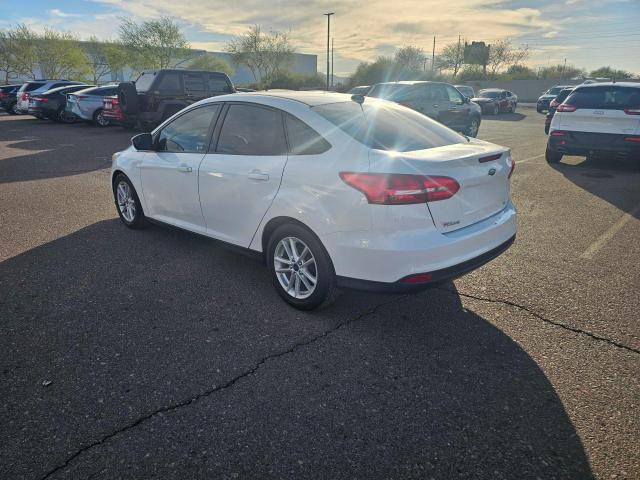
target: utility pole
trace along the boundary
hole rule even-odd
[[[333,12],[323,14],[327,17],[327,57],[326,66],[327,70],[326,85],[326,90],[328,91],[330,87],[330,53],[329,49],[330,47],[329,43],[330,39],[330,18],[335,12]]]
[[[435,49],[436,41],[436,37],[434,34],[433,41],[432,55],[431,68],[433,74],[435,71]]]
[[[333,90],[334,84],[334,39],[332,36],[331,43],[331,87]]]

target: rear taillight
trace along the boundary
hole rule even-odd
[[[624,111],[625,113],[629,115],[640,115],[640,106],[636,107],[625,108]]]
[[[635,136],[633,137],[625,137],[624,139],[625,141],[636,142],[640,143],[640,136]]]
[[[33,97],[32,100],[34,101],[43,102],[47,102],[48,100],[48,98],[46,97]]]
[[[478,162],[479,161],[481,163],[497,160],[503,155],[501,154],[494,154],[496,155],[492,155],[479,158]]]
[[[452,178],[443,176],[430,176],[407,174],[368,173],[346,172],[340,172],[340,177],[344,182],[363,193],[370,204],[393,205],[400,205],[430,202],[451,198],[460,188],[458,182]]]
[[[566,135],[566,132],[557,130],[550,132],[550,136],[561,137]]]
[[[561,104],[557,106],[557,112],[572,112],[576,111],[577,107],[573,105]]]
[[[29,94],[25,92],[24,91],[21,95],[21,100],[25,101],[26,100],[29,98]]]
[[[553,99],[550,103],[550,105],[548,106],[555,108],[559,105],[559,102],[555,99]]]
[[[416,274],[405,277],[401,280],[401,282],[410,284],[423,283],[431,281],[433,277],[431,273],[419,273],[421,274]]]

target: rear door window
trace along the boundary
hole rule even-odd
[[[181,93],[180,82],[179,76],[177,72],[164,72],[161,78],[157,88],[161,95],[166,95],[177,94]]]
[[[606,109],[621,110],[640,106],[640,88],[613,86],[600,86],[574,90],[563,103],[583,109]]]
[[[218,75],[207,74],[207,83],[208,89],[211,94],[216,94],[231,93],[232,90],[227,81],[225,77]]]
[[[231,104],[225,117],[219,136],[216,152],[233,155],[272,156],[287,154],[282,114],[280,111],[269,109],[255,105],[243,104]]]
[[[464,99],[461,93],[454,87],[450,85],[446,85],[445,87],[448,95],[449,101],[450,101],[455,104],[462,104],[464,103]]]
[[[202,74],[198,73],[192,73],[184,72],[183,77],[185,93],[188,95],[199,97],[205,97],[205,84],[204,79]]]
[[[289,152],[293,155],[313,155],[320,154],[330,149],[331,145],[316,131],[304,122],[291,115],[286,114],[285,119],[287,138],[289,146]]]

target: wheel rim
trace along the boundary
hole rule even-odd
[[[133,222],[136,215],[136,206],[132,191],[127,182],[121,180],[117,187],[117,201],[119,210],[124,219],[128,222]]]
[[[474,119],[475,120],[472,120],[470,125],[469,132],[470,136],[474,137],[476,136],[479,129],[478,121]]]
[[[106,126],[108,124],[108,120],[103,116],[103,112],[99,112],[97,116],[97,121],[98,125],[102,126]]]
[[[312,295],[316,288],[318,279],[318,274],[316,260],[308,246],[301,240],[295,237],[285,237],[278,242],[274,254],[274,267],[277,279],[284,290],[290,296],[297,299],[305,299]]]
[[[494,112],[492,113],[497,114],[498,114],[499,108],[498,106],[494,106]]]

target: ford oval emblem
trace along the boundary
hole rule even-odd
[[[489,169],[488,173],[491,177],[492,176],[496,173],[496,169],[495,168],[490,168],[492,169]]]

